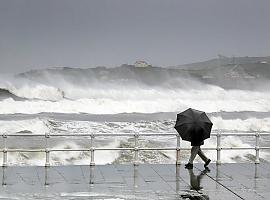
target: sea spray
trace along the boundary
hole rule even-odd
[[[120,91],[112,90],[114,91],[107,90],[107,94],[95,91],[92,98],[83,98],[75,100],[67,99],[63,99],[58,101],[38,100],[33,100],[17,101],[11,98],[0,101],[0,114],[6,114],[23,113],[32,114],[44,112],[67,113],[79,113],[102,114],[131,113],[135,112],[142,113],[171,112],[177,112],[190,107],[200,110],[204,110],[208,112],[213,112],[226,111],[230,112],[235,111],[270,111],[270,94],[250,91],[230,91],[216,90],[216,88],[209,87],[208,90],[166,90],[162,89],[158,90],[130,90],[128,89]]]

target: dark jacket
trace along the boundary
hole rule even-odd
[[[195,128],[197,129],[193,129],[191,133],[191,146],[199,146],[204,144],[203,135],[203,129],[201,128]]]

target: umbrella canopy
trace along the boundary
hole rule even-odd
[[[202,141],[210,137],[211,130],[213,125],[209,118],[207,116],[205,112],[190,108],[186,110],[178,114],[177,113],[177,118],[176,123],[174,127],[177,131],[183,140],[184,140],[197,143]]]

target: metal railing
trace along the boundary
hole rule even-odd
[[[81,152],[85,151],[90,152],[90,166],[95,166],[95,151],[106,150],[112,150],[116,151],[127,150],[134,151],[134,165],[139,165],[139,151],[146,151],[161,150],[176,151],[176,163],[177,165],[181,164],[180,157],[180,150],[190,150],[190,148],[181,148],[181,140],[179,134],[175,133],[145,133],[141,134],[137,133],[132,134],[128,133],[118,134],[79,134],[48,134],[50,133],[42,134],[35,134],[13,133],[11,134],[4,133],[0,134],[3,139],[3,148],[0,150],[3,154],[3,159],[2,166],[4,167],[8,166],[8,152],[45,152],[45,166],[48,167],[50,166],[50,153],[53,152],[66,151],[73,152],[77,151]],[[202,148],[204,150],[217,150],[217,158],[216,163],[217,165],[221,164],[221,150],[255,150],[255,163],[258,164],[260,163],[260,150],[270,149],[270,147],[260,147],[260,136],[270,136],[270,133],[262,133],[258,132],[254,133],[221,133],[221,131],[212,131],[211,137],[216,137],[216,147]],[[90,141],[89,148],[73,149],[58,149],[49,147],[49,140],[53,137],[90,137]],[[45,149],[19,149],[7,148],[7,137],[45,137]],[[113,137],[134,137],[134,147],[124,148],[109,148],[95,147],[94,141],[96,137]],[[166,136],[164,137],[172,136],[176,136],[176,147],[143,148],[139,146],[139,137],[143,136]],[[256,138],[254,147],[222,147],[221,142],[221,137],[225,136],[244,136],[248,137],[252,136]]]

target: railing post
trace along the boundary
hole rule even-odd
[[[217,135],[217,148],[216,146],[217,153],[217,159],[216,164],[219,165],[221,164],[221,148],[220,143],[221,135],[220,130],[218,130]]]
[[[6,176],[6,167],[3,167],[2,170],[2,186],[6,187],[5,186],[7,185],[6,180],[7,179]]]
[[[94,183],[94,177],[95,179],[94,174],[95,176],[94,169],[95,171],[95,166],[90,166],[90,178],[89,183],[91,186],[92,188]]]
[[[3,135],[3,162],[2,166],[5,167],[7,166],[7,149],[6,145],[7,135],[6,133],[3,133],[2,137]]]
[[[256,136],[255,134],[256,138],[256,144],[255,148],[256,154],[255,164],[259,164],[260,163],[259,156],[259,151],[260,149],[259,144],[260,136],[259,132],[256,132]]]
[[[139,178],[138,167],[136,164],[134,167],[133,182],[133,186],[134,188],[138,188],[139,184],[140,186],[139,182]]]
[[[177,140],[176,155],[176,165],[180,165],[181,164],[180,159],[180,135],[178,134],[176,134]]]
[[[50,165],[50,157],[49,142],[50,135],[47,131],[45,134],[46,147],[45,150],[46,156],[45,167],[49,167]]]
[[[138,166],[139,164],[139,160],[138,156],[139,150],[139,143],[138,142],[139,134],[136,132],[134,135],[134,143],[135,141],[134,150],[134,166]]]
[[[49,168],[45,167],[45,183],[44,181],[45,186],[48,186],[49,184]]]
[[[94,134],[93,133],[91,134],[90,147],[91,157],[90,166],[95,166],[94,151],[95,151],[94,144]]]

